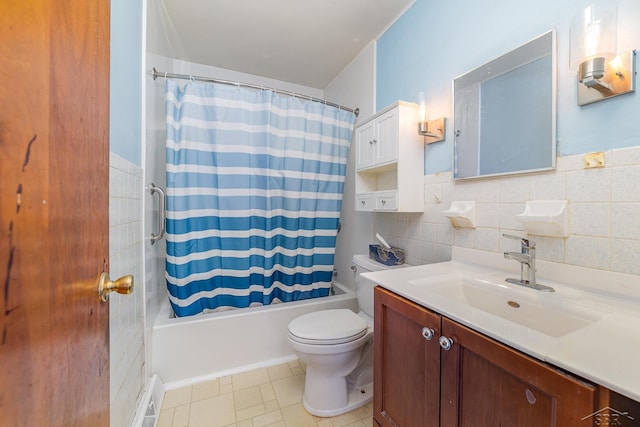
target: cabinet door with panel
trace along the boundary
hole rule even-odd
[[[513,426],[525,427],[554,426],[591,426],[593,421],[588,416],[594,412],[596,403],[596,388],[552,367],[455,322],[442,317],[442,337],[452,340],[449,350],[441,350],[441,397],[440,426],[472,426],[476,427]]]
[[[374,419],[381,426],[416,426],[425,427],[438,426],[439,421],[440,369],[440,350],[438,339],[440,328],[440,316],[416,304],[410,302],[380,287],[376,287],[374,292],[375,298],[374,328],[375,332],[374,347]]]
[[[398,160],[399,140],[399,109],[395,108],[387,112],[376,119],[376,143],[374,144],[375,150],[375,164],[385,164]]]
[[[376,125],[375,120],[372,120],[358,127],[356,131],[356,168],[357,170],[369,167],[373,165],[375,160],[376,150],[375,146],[376,142]]]

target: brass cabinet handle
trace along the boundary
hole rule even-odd
[[[106,302],[111,292],[115,291],[121,294],[129,294],[133,292],[134,284],[134,277],[131,275],[126,275],[121,277],[114,281],[111,280],[108,273],[104,272],[100,275],[98,283],[98,297],[101,302]]]

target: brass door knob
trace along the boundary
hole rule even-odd
[[[109,293],[115,291],[121,294],[129,294],[133,292],[134,282],[134,277],[131,275],[126,275],[121,277],[114,281],[110,280],[109,273],[103,272],[100,276],[98,283],[98,297],[101,302],[107,302],[109,295]]]

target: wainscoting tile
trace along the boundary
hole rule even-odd
[[[530,200],[530,176],[516,176],[506,180],[502,180],[500,184],[500,203],[509,203],[522,202]]]
[[[550,173],[539,175],[531,179],[530,196],[531,200],[562,200],[566,199],[566,193],[565,174]]]
[[[610,204],[606,203],[574,203],[569,206],[570,214],[570,233],[573,234],[587,236],[597,236],[604,237],[609,236],[610,230]]]
[[[569,264],[582,266],[599,269],[609,269],[610,252],[609,243],[609,239],[596,237],[570,236],[566,239],[565,254],[565,262]]]
[[[634,166],[612,168],[612,191],[611,198],[612,202],[640,202],[640,192],[638,188],[638,183],[640,180],[640,165]]]
[[[500,236],[497,229],[493,228],[484,228],[478,227],[476,230],[476,234],[475,247],[476,249],[494,252],[497,252],[499,247],[499,240]]]
[[[611,243],[611,270],[613,271],[631,274],[640,275],[640,264],[638,261],[638,255],[640,252],[640,240],[624,239],[613,239]]]
[[[566,173],[566,181],[567,197],[572,203],[583,202],[609,202],[611,197],[611,169],[590,169]]]

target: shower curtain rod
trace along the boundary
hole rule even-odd
[[[195,81],[199,81],[215,83],[265,90],[270,90],[277,94],[289,95],[294,97],[322,103],[331,106],[353,113],[357,118],[359,115],[359,108],[353,109],[349,108],[321,99],[297,93],[259,85],[206,77],[198,76],[187,74],[179,74],[167,72],[160,72],[154,66],[151,73],[155,81],[159,77],[179,79],[186,79]]]

